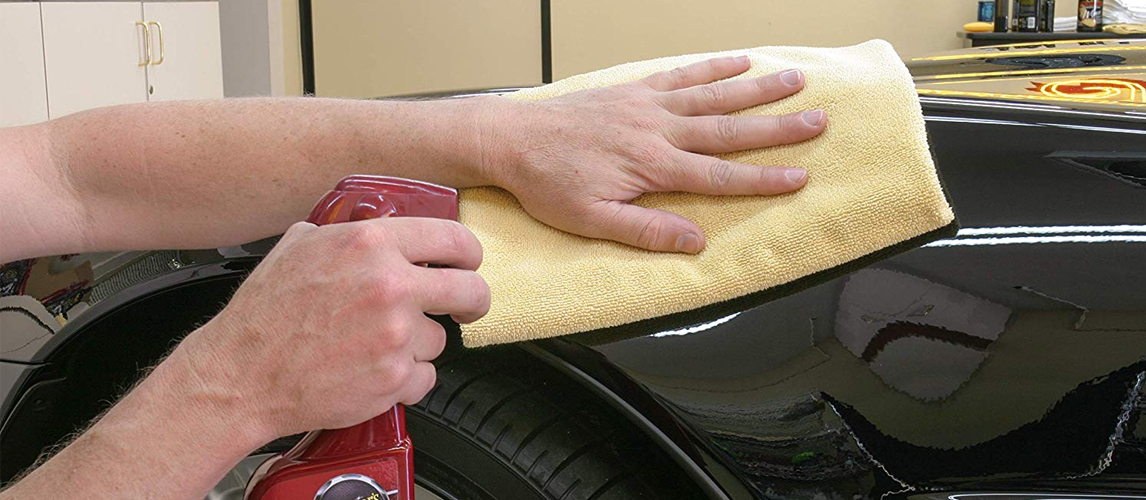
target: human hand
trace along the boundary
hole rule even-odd
[[[313,429],[348,427],[382,413],[396,403],[416,404],[433,386],[436,378],[432,361],[443,351],[446,340],[442,326],[424,314],[450,314],[457,322],[472,322],[487,313],[491,301],[487,284],[475,272],[482,259],[480,243],[465,227],[452,221],[421,218],[388,218],[317,227],[307,223],[294,224],[235,294],[223,311],[184,341],[172,357],[178,357],[207,390],[242,402],[231,410],[247,413],[244,421],[258,422],[267,439]],[[427,268],[426,263],[443,265],[449,268]]]
[[[556,228],[589,237],[608,239],[655,251],[698,253],[706,244],[702,231],[693,222],[673,213],[640,207],[628,202],[647,192],[679,191],[715,195],[777,195],[801,188],[808,178],[804,169],[747,165],[718,159],[707,155],[793,143],[813,138],[825,128],[826,116],[821,109],[780,116],[721,116],[727,113],[784,98],[803,89],[804,75],[796,69],[751,79],[717,81],[743,73],[751,66],[747,57],[713,59],[653,75],[631,83],[581,91],[544,101],[524,102],[505,100],[486,134],[483,159],[496,184],[512,192],[532,216]]]

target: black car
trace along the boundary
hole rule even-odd
[[[618,498],[937,499],[1146,498],[1146,40],[1100,40],[978,48],[911,60],[937,164],[962,228],[958,234],[781,299],[702,324],[684,325],[649,335],[595,332],[524,344],[465,350],[455,332],[438,365],[439,384],[408,416],[421,494],[443,498],[613,499]],[[1,479],[7,481],[104,410],[185,334],[212,316],[273,244],[274,239],[217,250],[116,253],[33,259],[3,266],[0,300]],[[287,448],[296,437],[277,440],[237,467],[210,498],[240,498],[247,475],[267,454]]]

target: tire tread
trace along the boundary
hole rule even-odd
[[[579,386],[564,378],[551,368],[514,349],[484,349],[475,353],[464,353],[448,361],[448,367],[439,374],[438,384],[423,401],[410,409],[436,421],[510,467],[542,497],[551,500],[604,500],[612,498],[655,498],[668,495],[673,498],[698,498],[692,485],[681,479],[673,463],[629,422]]]

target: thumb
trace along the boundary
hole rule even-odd
[[[616,201],[602,204],[599,209],[600,213],[592,214],[591,220],[597,221],[593,236],[615,241],[637,247],[660,252],[680,252],[694,254],[698,253],[704,248],[705,238],[700,228],[686,218],[670,212],[642,207],[622,202]]]

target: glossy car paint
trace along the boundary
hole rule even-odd
[[[710,484],[712,497],[753,498],[998,498],[1146,496],[1146,114],[1146,97],[1123,90],[1097,98],[1095,86],[1074,85],[1071,98],[1051,101],[1006,97],[1057,79],[1141,80],[1145,43],[1056,44],[1040,63],[1029,53],[1019,69],[985,56],[913,62],[937,163],[963,229],[957,237],[928,245],[794,295],[705,324],[687,325],[650,335],[581,335],[527,345],[524,350],[562,368],[616,405]],[[123,254],[76,262],[47,259],[32,279],[55,279],[59,289],[34,288],[45,310],[20,314],[24,337],[4,335],[4,384],[16,388],[4,397],[2,441],[7,462],[40,435],[62,436],[83,411],[64,407],[106,387],[86,387],[68,374],[111,368],[130,381],[130,358],[153,359],[162,353],[144,329],[127,326],[144,321],[170,339],[212,314],[271,242],[218,251]],[[1047,70],[1087,55],[1083,72],[1021,73]],[[938,75],[961,86],[946,93],[929,93]],[[115,351],[125,359],[102,359]]]

